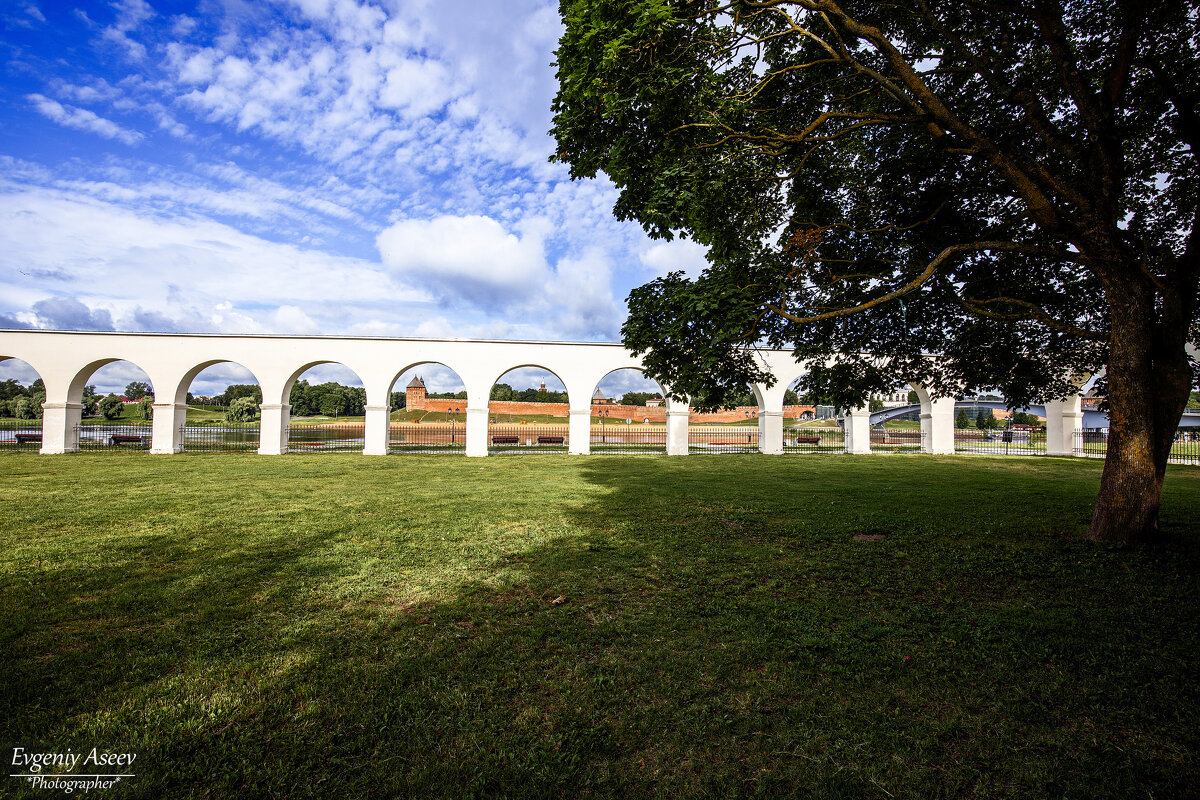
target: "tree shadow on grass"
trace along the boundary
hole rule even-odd
[[[452,507],[401,519],[394,501],[270,520],[242,538],[220,524],[118,544],[114,571],[68,562],[4,589],[4,605],[29,612],[6,636],[0,707],[9,741],[128,747],[139,753],[138,775],[112,796],[562,797],[668,795],[879,797],[894,796],[1182,796],[1194,782],[1196,692],[1187,679],[1196,649],[1196,525],[1172,516],[1179,535],[1165,548],[1127,553],[1063,539],[1082,525],[1095,485],[1045,465],[1019,469],[949,460],[596,459],[555,461],[583,487],[547,503],[546,471],[518,464],[504,469],[509,500],[468,521],[471,491],[430,493]]]

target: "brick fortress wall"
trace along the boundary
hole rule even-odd
[[[544,415],[567,418],[569,414],[569,405],[565,403],[532,403],[508,401],[490,401],[488,413],[520,416]],[[591,415],[596,417],[603,410],[607,417],[615,419],[631,419],[638,423],[648,419],[653,423],[666,423],[666,407],[653,407],[616,404],[592,404]],[[410,410],[424,410],[434,412],[447,412],[456,408],[464,413],[467,405],[466,400],[429,398],[420,393],[419,405],[415,404],[417,392],[409,392],[406,401]],[[748,411],[750,417],[755,417],[758,411],[757,407],[747,406],[709,413],[692,412],[688,419],[693,422],[732,422],[746,419]],[[804,412],[814,413],[814,407],[807,405],[784,406],[784,416],[788,419],[799,419]]]

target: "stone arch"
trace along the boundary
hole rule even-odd
[[[239,367],[249,373],[255,384],[262,386],[262,382],[253,370],[234,358],[216,358],[206,360],[193,366],[183,374],[175,388],[172,401],[177,405],[186,405],[186,398],[192,384],[199,375],[211,367],[221,364],[231,364]]]
[[[465,454],[467,441],[467,420],[469,410],[469,391],[465,380],[458,370],[441,360],[427,358],[409,364],[391,376],[388,389],[386,452],[402,454],[409,453]],[[422,367],[435,367],[434,374],[443,369],[463,388],[459,391],[468,393],[468,398],[449,400],[439,398],[424,398],[430,387],[424,383],[426,376],[417,373],[426,372]],[[403,391],[407,396],[403,414],[391,402],[392,395]],[[409,390],[408,385],[416,378],[422,378],[420,390]],[[417,397],[422,397],[420,408],[415,408],[413,404]],[[431,381],[434,385],[445,380],[444,375]]]
[[[325,365],[335,365],[351,372],[366,391],[367,385],[363,378],[363,373],[344,361],[328,358],[312,360],[293,370],[283,382],[277,401],[269,398],[266,388],[264,391],[264,403],[270,403],[277,402],[283,405],[289,405],[291,392],[296,383],[311,369]],[[366,404],[370,405],[372,400],[377,398],[367,397]]]
[[[518,370],[531,369],[544,371],[547,375],[551,376],[563,386],[563,390],[568,396],[569,405],[574,398],[571,391],[571,386],[560,376],[558,372],[541,364],[534,362],[528,362],[515,365],[504,370],[497,375],[488,386],[489,398],[491,389],[504,377],[509,374]]]
[[[17,356],[0,355],[0,373],[8,372],[15,373],[14,379],[27,388],[38,380],[42,380],[42,386],[46,387],[46,380],[41,371],[28,361]],[[6,380],[11,379],[0,374],[0,380]]]
[[[392,394],[398,391],[403,391],[405,387],[395,388],[402,377],[412,371],[425,366],[441,367],[452,373],[462,386],[464,391],[468,392],[468,398],[461,401],[462,407],[466,408],[470,398],[468,386],[461,372],[444,361],[431,358],[427,358],[409,364],[393,374],[388,385],[387,404],[392,411],[397,410],[391,407],[390,399]]]
[[[118,356],[93,360],[76,371],[68,386],[67,401],[71,403],[81,403],[84,388],[95,374],[107,365],[123,362],[130,364],[145,376],[151,386],[152,392],[157,392],[158,388],[152,374],[132,359]]]
[[[155,453],[178,453],[190,450],[203,451],[250,450],[261,447],[263,429],[258,422],[231,423],[222,421],[219,426],[195,425],[189,426],[187,418],[188,408],[187,397],[194,382],[208,369],[223,364],[230,364],[248,374],[249,378],[242,378],[241,383],[251,382],[262,390],[262,383],[257,373],[235,358],[208,358],[188,368],[178,380],[169,402],[155,402]],[[232,381],[225,386],[233,385]]]
[[[666,454],[668,446],[668,425],[671,408],[677,409],[682,405],[686,414],[686,405],[670,399],[661,383],[645,376],[643,368],[634,364],[611,368],[596,381],[588,409],[588,432],[589,446],[586,452],[600,453],[647,454]],[[631,410],[628,406],[620,406],[618,397],[614,394],[609,405],[617,405],[623,410],[612,419],[613,413],[602,405],[597,406],[593,402],[602,385],[611,376],[628,371],[641,373],[642,389],[656,388],[658,395],[663,401],[660,407]],[[596,415],[596,426],[592,427],[593,411]],[[580,449],[573,452],[584,452]]]
[[[575,452],[580,444],[580,436],[586,438],[582,428],[572,424],[573,415],[571,410],[579,407],[579,400],[589,396],[577,377],[573,386],[558,372],[538,362],[519,364],[508,368],[495,377],[487,389],[489,398],[486,415],[487,453],[523,454],[553,452]],[[559,393],[557,386],[561,385],[568,402],[564,404],[557,401],[490,400],[492,390],[503,378],[520,370],[539,371],[547,392]],[[523,408],[529,402],[555,403],[545,409]],[[530,425],[525,417],[543,414],[550,415],[551,420],[539,420]],[[590,406],[583,405],[580,421],[586,424]],[[505,407],[499,404],[513,403],[507,410],[515,419],[504,419]],[[547,382],[547,378],[553,378],[554,383]]]
[[[0,416],[16,418],[10,423],[5,423],[0,433],[0,450],[35,450],[41,448],[44,408],[43,404],[35,404],[36,398],[28,405],[28,411],[32,416],[28,418],[18,418],[14,410],[7,408]],[[13,356],[0,356],[0,370],[10,374],[2,380],[14,379],[27,390],[40,379],[45,390],[45,380],[37,369],[26,360]]]
[[[632,365],[614,367],[603,374],[594,384],[592,388],[593,394],[608,377],[620,372],[628,370],[638,372],[642,374],[644,380],[651,382],[657,387],[660,395],[664,400],[664,410],[668,411],[674,406],[679,406],[678,401],[673,401],[668,395],[663,385],[658,381],[654,379],[646,377],[644,368]]]
[[[917,395],[920,407],[921,451],[925,453],[940,454],[951,454],[955,451],[954,438],[954,425],[955,399],[951,397],[934,397],[925,385],[909,380],[908,384]]]
[[[0,372],[11,370],[16,370],[20,373],[36,375],[36,378],[30,380],[42,379],[44,385],[45,379],[41,372],[32,362],[17,355],[8,355],[0,354]],[[0,375],[0,380],[8,380],[1,375]],[[20,365],[24,365],[27,369],[21,369]]]
[[[294,369],[283,382],[279,396],[264,389],[263,421],[265,441],[269,409],[278,408],[281,448],[287,452],[325,453],[330,452],[376,452],[376,444],[368,447],[366,417],[372,398],[367,396],[368,389],[361,372],[343,361],[331,358],[311,360]],[[309,423],[294,423],[291,395],[298,381],[313,368],[328,364],[337,366],[353,375],[355,380],[363,386],[362,422],[339,420],[342,409],[334,409],[332,421],[320,421]],[[317,412],[313,417],[328,417],[328,410],[319,406],[315,409],[302,409]],[[355,402],[350,409],[345,409],[347,416],[359,417]],[[268,399],[277,396],[280,401],[277,405]],[[341,380],[321,381],[345,385]]]

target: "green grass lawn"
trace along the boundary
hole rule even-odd
[[[1079,459],[901,456],[526,457],[522,458],[93,454],[50,457],[13,453],[0,460],[0,742],[44,749],[121,748],[138,753],[132,779],[102,797],[469,797],[1184,798],[1200,787],[1200,590],[1200,469],[1169,468],[1159,543],[1131,549],[1083,542],[1102,464]],[[0,796],[22,796],[18,779],[0,777]]]

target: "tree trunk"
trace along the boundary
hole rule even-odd
[[[1110,298],[1112,321],[1107,379],[1111,425],[1098,499],[1087,538],[1100,541],[1133,542],[1149,540],[1157,536],[1160,498],[1168,458],[1191,385],[1191,370],[1184,345],[1188,329],[1168,330],[1155,308],[1154,291],[1125,287],[1123,296],[1115,302]]]

